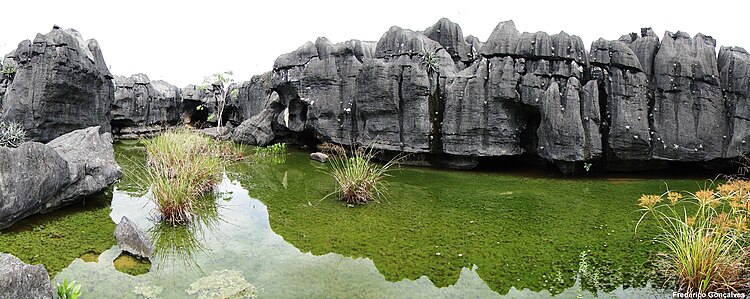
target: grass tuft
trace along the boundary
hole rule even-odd
[[[226,158],[226,148],[217,141],[201,135],[189,129],[180,129],[163,133],[156,137],[143,140],[147,156],[147,163],[135,176],[139,185],[150,187],[151,196],[156,205],[161,219],[171,224],[184,224],[195,218],[194,208],[201,197],[213,191],[221,178],[221,170]]]
[[[0,122],[0,147],[6,147],[15,148],[19,146],[27,140],[26,132],[20,124],[12,122]]]
[[[643,214],[636,227],[650,214],[661,232],[656,240],[666,246],[667,251],[659,254],[657,264],[667,278],[676,282],[678,290],[691,293],[725,292],[746,291],[748,287],[747,269],[748,251],[744,248],[748,230],[748,205],[750,201],[750,182],[742,180],[732,180],[718,186],[718,191],[706,188],[694,193],[686,192],[684,195],[670,190],[660,195],[642,195],[639,204],[642,208]]]
[[[375,155],[373,149],[357,148],[350,153],[344,152],[340,154],[331,156],[329,159],[331,167],[331,171],[330,175],[335,179],[337,186],[337,190],[330,194],[336,194],[343,201],[349,204],[364,204],[384,198],[387,193],[387,187],[385,179],[388,175],[390,168],[397,164],[400,158],[395,158],[383,164],[378,164],[371,161]]]

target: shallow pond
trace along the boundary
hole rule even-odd
[[[640,216],[636,202],[641,193],[662,193],[667,183],[671,189],[694,190],[706,182],[699,179],[570,179],[541,175],[456,171],[404,167],[391,173],[387,201],[353,208],[326,196],[333,190],[333,180],[325,173],[327,165],[310,161],[306,152],[292,152],[282,161],[239,163],[228,167],[218,191],[217,204],[208,221],[189,230],[161,233],[167,249],[142,271],[118,271],[114,266],[138,264],[122,259],[112,235],[115,222],[126,216],[148,231],[161,231],[153,223],[154,207],[142,190],[134,189],[127,176],[112,189],[86,203],[23,221],[0,234],[0,251],[12,253],[28,263],[44,263],[57,283],[65,279],[81,282],[85,298],[187,298],[189,289],[223,282],[200,279],[229,269],[241,274],[261,298],[485,298],[508,296],[513,298],[578,297],[623,297],[666,296],[670,292],[651,288],[652,269],[647,259],[659,249],[652,239],[654,231],[646,224],[635,235],[634,226]],[[139,145],[132,143],[117,144],[118,160],[126,170],[143,159]]]

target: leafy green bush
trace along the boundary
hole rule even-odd
[[[387,188],[385,180],[391,167],[397,164],[399,158],[395,158],[384,164],[379,164],[371,162],[375,155],[372,149],[367,149],[359,148],[350,153],[345,153],[338,155],[334,155],[329,158],[331,169],[331,176],[335,179],[338,189],[331,194],[337,194],[340,199],[349,204],[363,204],[383,198],[387,192]]]
[[[69,283],[66,278],[62,284],[58,283],[57,286],[57,294],[59,299],[76,299],[80,297],[81,293],[80,288],[81,290],[81,285],[74,281]]]
[[[12,122],[7,123],[5,122],[0,122],[0,147],[8,147],[15,148],[19,146],[27,140],[26,133],[22,126],[20,124]]]
[[[659,195],[644,195],[639,199],[643,214],[636,227],[642,223],[649,214],[662,233],[656,239],[667,248],[667,252],[660,254],[661,259],[657,263],[669,279],[675,279],[679,291],[705,293],[735,291],[739,288],[747,288],[747,253],[744,248],[748,230],[748,208],[750,204],[750,181],[738,180],[732,180],[718,187],[718,191],[707,189],[685,194],[669,191]]]

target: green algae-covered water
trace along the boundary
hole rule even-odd
[[[655,232],[646,224],[635,235],[634,226],[640,216],[636,202],[641,193],[663,193],[666,184],[674,190],[694,190],[706,181],[694,179],[574,179],[501,173],[487,173],[404,167],[391,173],[387,201],[353,208],[327,196],[333,189],[333,180],[325,173],[328,165],[310,161],[306,152],[291,152],[284,161],[240,163],[229,166],[218,190],[216,206],[204,221],[180,231],[154,227],[154,207],[144,190],[136,190],[127,178],[128,169],[143,161],[143,153],[137,143],[118,143],[115,150],[127,176],[107,192],[82,204],[28,219],[0,233],[0,251],[12,253],[28,263],[44,263],[55,282],[74,279],[82,284],[85,298],[189,298],[196,287],[245,284],[253,286],[253,294],[261,298],[487,298],[507,296],[514,298],[577,297],[626,297],[663,296],[670,291],[652,288],[653,269],[647,260],[660,249],[652,239]],[[124,215],[151,232],[161,232],[160,247],[167,248],[147,265],[122,258],[113,236],[114,226]],[[237,272],[246,281],[236,282],[220,275]]]

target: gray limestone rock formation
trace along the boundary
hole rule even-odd
[[[244,110],[245,117],[257,112],[234,132],[235,140],[262,145],[301,136],[338,144],[368,146],[387,151],[408,153],[417,163],[472,168],[483,157],[523,156],[527,160],[542,159],[555,164],[565,173],[582,171],[584,162],[602,164],[597,169],[626,170],[665,166],[672,162],[692,162],[728,165],[727,161],[750,151],[750,111],[746,102],[750,94],[750,55],[742,48],[721,48],[717,60],[714,39],[701,33],[693,37],[681,32],[667,34],[661,39],[648,27],[615,40],[597,39],[587,51],[580,37],[563,32],[551,35],[544,32],[519,32],[512,21],[500,22],[484,43],[472,36],[464,37],[460,26],[444,18],[423,31],[414,31],[392,26],[376,43],[353,40],[336,45],[322,37],[278,58],[269,79],[260,84],[245,83],[240,87],[243,101],[255,108]]]
[[[129,77],[115,76],[114,80],[115,88],[115,94],[112,109],[112,130],[114,135],[119,138],[135,138],[152,135],[161,131],[168,127],[176,125],[180,122],[182,111],[182,100],[178,88],[163,81],[152,81],[144,74],[136,74]]]
[[[0,120],[22,123],[29,137],[36,141],[47,142],[69,132],[93,126],[100,126],[104,132],[110,132],[110,122],[112,118],[110,111],[114,96],[114,88],[111,75],[107,67],[98,44],[94,39],[84,40],[78,32],[72,29],[63,30],[56,27],[46,35],[38,34],[33,41],[26,40],[21,42],[11,57],[16,64],[17,71],[4,96],[0,113]]]
[[[99,126],[77,130],[59,137],[46,145],[35,142],[26,142],[16,149],[0,147],[0,199],[0,229],[7,228],[20,219],[38,213],[45,213],[77,201],[84,197],[102,191],[121,177],[121,170],[115,161],[111,133],[101,133]]]
[[[266,146],[274,139],[275,135],[271,127],[274,116],[274,111],[270,109],[265,109],[258,114],[240,124],[234,131],[231,139],[239,143],[261,146]]]
[[[125,216],[123,216],[120,221],[115,227],[114,236],[120,249],[138,257],[149,259],[153,252],[154,248],[149,238],[143,230],[135,223],[131,221]]]
[[[5,298],[9,299],[14,298],[49,299],[53,299],[53,290],[48,273],[43,265],[29,265],[24,263],[13,255],[0,253],[0,298]]]

